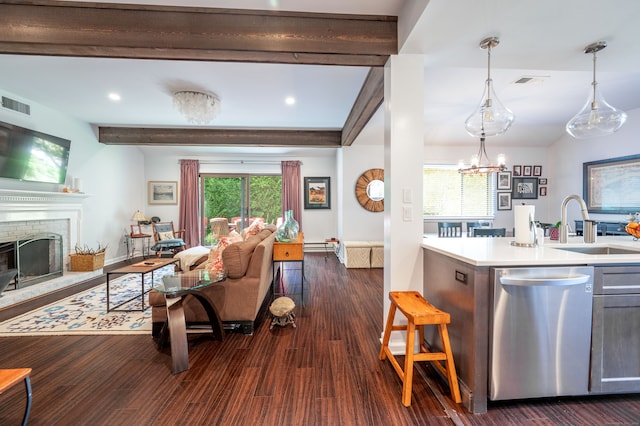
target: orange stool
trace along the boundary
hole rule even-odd
[[[436,308],[423,298],[419,292],[413,291],[389,292],[391,304],[385,328],[382,344],[379,355],[381,361],[388,358],[403,383],[402,398],[403,405],[407,407],[411,405],[411,397],[413,374],[413,361],[430,361],[448,378],[449,386],[453,400],[457,403],[461,402],[459,387],[446,324],[450,323],[450,315]],[[390,351],[388,345],[390,337],[392,331],[407,331],[404,371],[400,366],[394,355]],[[430,352],[424,344],[424,325],[437,325],[444,352]],[[394,318],[397,308],[405,315],[408,321],[407,325],[394,325]],[[419,352],[414,354],[415,333],[417,329],[419,337]],[[445,361],[444,367],[440,361]]]
[[[27,396],[27,400],[22,425],[26,426],[30,412],[32,400],[32,392],[30,380],[31,368],[20,368],[18,369],[0,369],[0,394],[14,385],[23,380],[25,384]]]

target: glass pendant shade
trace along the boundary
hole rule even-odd
[[[499,39],[496,37],[490,37],[481,41],[480,47],[487,50],[488,57],[487,76],[484,86],[484,90],[479,105],[476,109],[465,121],[465,127],[468,133],[477,137],[493,136],[504,133],[511,125],[515,119],[514,114],[501,103],[495,94],[491,77],[491,48],[499,45]]]
[[[627,115],[624,111],[616,109],[606,102],[599,88],[596,79],[596,52],[606,47],[606,42],[598,42],[590,45],[585,48],[585,53],[593,53],[593,79],[591,88],[586,102],[582,109],[566,124],[566,131],[573,137],[579,139],[589,138],[609,135],[619,130],[626,121]]]
[[[494,92],[491,79],[487,79],[482,97],[479,105],[475,111],[465,120],[465,128],[469,134],[479,137],[483,134],[486,136],[492,136],[504,133],[510,127],[514,120],[514,114],[501,103]]]

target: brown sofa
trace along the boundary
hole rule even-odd
[[[275,226],[263,230],[258,234],[240,242],[234,243],[225,248],[222,254],[222,259],[225,266],[227,277],[223,282],[214,284],[199,290],[207,295],[216,308],[226,331],[240,331],[245,334],[253,334],[257,318],[269,294],[273,276],[272,269],[273,247],[275,239]],[[158,337],[167,317],[164,295],[153,290],[149,294],[149,302],[152,308],[153,336]],[[201,305],[195,298],[187,296],[183,303],[187,325],[208,324],[208,318],[205,311]],[[188,274],[196,271],[182,272]]]

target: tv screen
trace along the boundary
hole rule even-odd
[[[63,184],[65,183],[71,141],[65,139],[20,127],[5,123],[0,123],[0,177],[30,181]]]

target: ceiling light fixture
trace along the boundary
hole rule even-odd
[[[477,155],[472,157],[470,166],[465,166],[464,162],[461,160],[458,165],[458,171],[462,174],[471,174],[482,175],[497,172],[501,172],[506,170],[506,162],[504,154],[499,154],[498,159],[498,164],[496,165],[490,163],[486,151],[484,134],[480,139],[480,147]]]
[[[484,86],[484,90],[479,107],[465,120],[465,128],[471,135],[479,137],[492,136],[504,133],[510,127],[514,120],[514,114],[508,109],[504,107],[495,94],[491,77],[491,49],[499,44],[499,39],[496,37],[489,37],[480,42],[480,48],[487,50],[488,56],[487,78]]]
[[[596,81],[596,67],[597,57],[596,53],[608,46],[603,40],[589,45],[584,50],[584,54],[593,54],[593,75],[592,88],[590,89],[587,101],[583,108],[566,124],[566,131],[573,137],[579,139],[610,135],[620,129],[625,122],[627,117],[626,113],[611,106],[604,99]]]
[[[208,124],[217,116],[220,111],[220,100],[218,96],[214,94],[192,91],[178,91],[173,94],[173,105],[190,123],[199,124]]]

